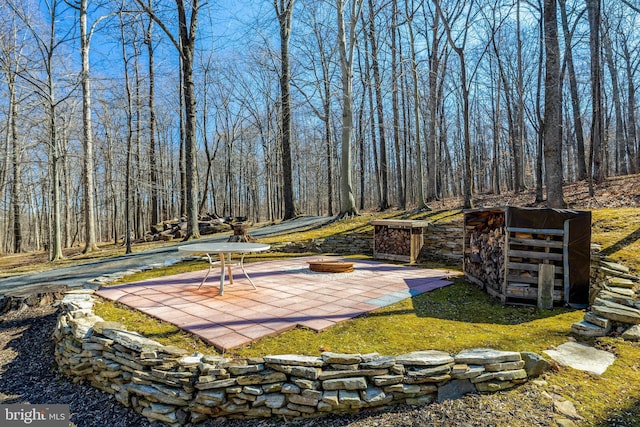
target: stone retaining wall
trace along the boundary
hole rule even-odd
[[[418,261],[443,261],[461,265],[463,248],[463,227],[462,220],[455,220],[447,223],[433,223],[428,225],[424,234],[424,243],[423,248],[418,257]],[[296,243],[286,242],[279,244],[272,244],[272,249],[292,253],[308,253],[347,254],[358,254],[373,255],[373,233],[353,233],[342,235],[336,235],[321,239],[313,239]]]
[[[463,255],[463,221],[462,219],[444,223],[433,223],[428,226],[424,236],[424,246],[418,258],[420,260],[430,260],[452,262],[461,266]]]
[[[93,313],[94,298],[90,290],[68,292],[61,303],[61,311],[54,334],[56,362],[60,371],[113,395],[118,401],[151,419],[177,426],[222,416],[243,419],[268,417],[297,418],[315,417],[330,413],[351,412],[399,403],[416,405],[456,398],[468,393],[490,392],[511,388],[542,372],[550,364],[536,354],[486,349],[465,350],[456,355],[434,350],[420,351],[394,357],[376,354],[343,354],[324,352],[319,357],[300,355],[268,355],[260,358],[238,359],[187,353],[184,349],[163,345],[132,331],[126,331],[122,325],[105,321]]]

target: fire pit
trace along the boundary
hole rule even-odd
[[[320,259],[315,261],[308,261],[309,266],[310,270],[315,272],[336,273],[354,272],[353,262],[349,262],[333,260],[324,260]]]

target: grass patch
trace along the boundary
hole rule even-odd
[[[199,338],[187,332],[172,324],[162,321],[138,311],[131,309],[125,305],[110,301],[102,300],[94,306],[94,313],[106,320],[119,322],[124,325],[126,329],[138,332],[165,345],[173,345],[189,351],[207,353],[213,353],[213,348]]]
[[[300,328],[275,337],[266,337],[245,348],[235,350],[232,354],[242,357],[252,357],[264,355],[298,352],[315,356],[326,350],[348,353],[361,353],[376,352],[386,355],[397,355],[416,350],[435,349],[453,352],[476,347],[488,347],[518,351],[526,350],[539,352],[550,345],[557,345],[565,341],[570,325],[582,317],[582,312],[563,309],[544,311],[531,307],[504,307],[478,288],[462,279],[455,279],[454,284],[437,290],[419,295],[354,319],[339,324],[319,333],[304,328]]]
[[[273,337],[264,338],[249,346],[228,352],[227,356],[248,357],[292,353],[317,355],[324,351],[368,353],[375,352],[385,355],[397,355],[416,350],[437,349],[454,353],[463,349],[487,347],[505,350],[541,352],[569,340],[571,323],[582,319],[584,311],[561,308],[545,311],[530,307],[504,306],[462,278],[457,278],[452,285],[405,300],[352,320],[341,323],[320,333],[301,328]],[[561,368],[545,375],[547,392],[559,394],[574,403],[585,420],[581,425],[594,426],[640,426],[640,375],[640,344],[627,342],[617,338],[590,340],[593,345],[613,352],[617,357],[616,362],[600,377],[567,368]],[[602,253],[629,266],[636,272],[640,270],[640,208],[593,210],[592,242],[602,245]],[[163,343],[209,354],[215,353],[214,348],[175,327],[109,301],[96,306],[96,313],[106,319],[119,321],[127,326]],[[379,214],[367,214],[347,220],[336,221],[324,227],[259,240],[266,243],[303,241],[338,234],[371,231],[371,219],[397,217],[443,221],[461,218],[459,210],[452,211]],[[132,281],[206,268],[206,263],[198,261],[129,276],[124,281]],[[518,389],[502,394],[506,405],[518,404]],[[269,253],[258,256],[252,260],[265,260],[271,257],[298,256],[302,254]]]

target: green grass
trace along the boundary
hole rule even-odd
[[[454,353],[467,348],[487,347],[505,350],[541,352],[571,339],[570,328],[572,323],[583,318],[584,311],[561,308],[545,311],[530,307],[504,306],[462,278],[456,278],[453,285],[408,299],[352,320],[341,323],[320,333],[301,328],[273,337],[264,338],[246,347],[228,352],[227,356],[244,357],[291,353],[317,355],[324,351],[369,353],[376,352],[385,355],[396,355],[416,350],[437,349]],[[588,426],[607,426],[615,419],[620,426],[640,426],[640,411],[640,344],[627,342],[618,338],[590,340],[593,345],[613,352],[617,357],[616,362],[600,377],[567,368],[557,369],[545,375],[546,390],[563,396],[574,403]],[[592,242],[602,244],[602,253],[629,266],[637,273],[640,269],[640,208],[602,209],[593,211]],[[96,313],[106,319],[120,321],[127,326],[163,343],[211,354],[216,350],[177,328],[116,304],[106,302],[96,306]],[[392,214],[379,215],[365,215],[348,220],[337,221],[326,227],[260,240],[271,243],[282,241],[303,241],[335,234],[370,231],[369,221]],[[126,282],[205,268],[203,262],[191,262],[126,277]],[[460,210],[422,213],[406,213],[404,217],[445,221],[460,217]],[[519,393],[517,389],[504,393],[503,398],[517,401]],[[300,254],[271,254],[271,256],[296,256]],[[396,211],[393,215],[400,217],[404,214]]]

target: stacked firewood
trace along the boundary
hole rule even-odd
[[[144,241],[157,241],[161,240],[168,241],[174,239],[180,239],[185,237],[187,232],[187,223],[186,218],[175,219],[167,220],[155,225],[151,226],[150,230],[145,234]],[[205,235],[230,231],[232,219],[220,218],[214,215],[205,214],[199,217],[198,225],[200,234]]]
[[[465,252],[465,271],[467,275],[473,277],[478,283],[482,283],[500,291],[504,276],[505,238],[504,213],[482,212],[476,217],[466,219],[466,230],[467,246]]]
[[[409,256],[411,255],[411,230],[407,228],[396,228],[380,226],[376,226],[374,242],[376,252],[396,255]]]

